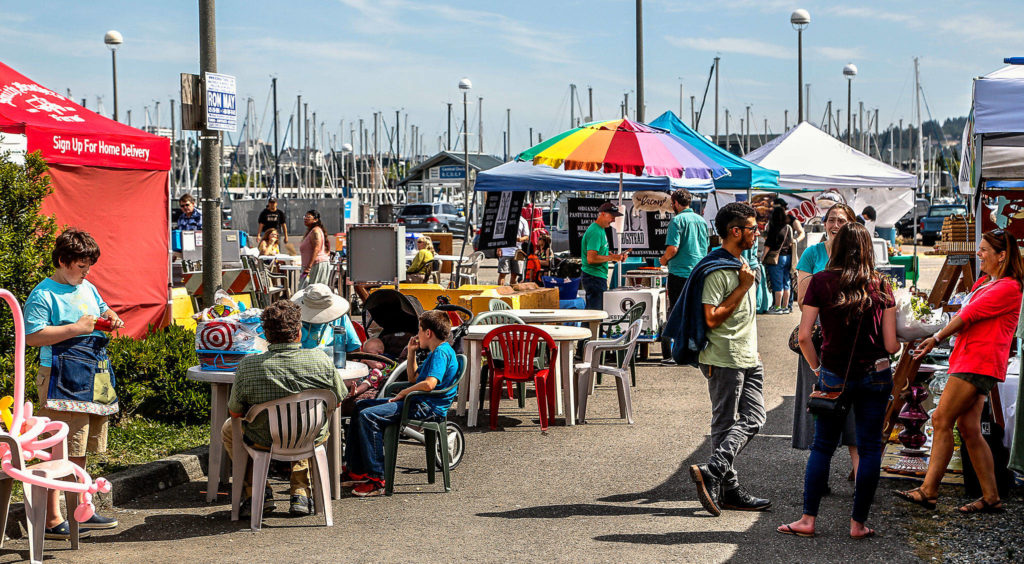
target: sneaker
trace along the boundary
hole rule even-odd
[[[304,516],[314,514],[314,505],[312,500],[306,496],[297,494],[293,494],[290,498],[289,514],[292,516]]]
[[[719,493],[721,486],[720,480],[710,475],[707,470],[706,465],[692,465],[690,468],[690,475],[696,486],[699,501],[705,510],[706,510],[713,516],[719,516],[721,513],[718,503]]]
[[[374,479],[371,479],[366,482],[355,486],[352,490],[352,494],[358,497],[375,497],[384,495],[385,491],[383,481],[379,481]]]
[[[117,519],[104,517],[94,513],[92,517],[79,525],[80,530],[103,530],[118,528],[119,523]]]
[[[782,308],[776,307],[772,306],[774,307],[770,307],[766,313],[770,315],[780,315],[785,313],[785,312]]]
[[[265,490],[263,505],[263,510],[264,514],[275,511],[276,507],[274,502],[272,489],[268,485]],[[251,497],[247,497],[241,502],[239,516],[243,518],[246,517],[251,517],[251,505],[252,501]]]
[[[744,491],[740,486],[735,489],[724,491],[721,496],[720,504],[723,509],[745,511],[763,511],[768,510],[771,506],[771,501],[767,499],[755,497]]]
[[[360,484],[366,483],[371,480],[366,474],[356,474],[349,471],[345,470],[342,475],[341,487],[350,488]]]
[[[44,538],[47,540],[70,540],[71,536],[70,527],[70,523],[66,520],[61,523],[51,528],[44,528]],[[88,536],[89,532],[90,531],[84,530],[80,526],[79,538]]]

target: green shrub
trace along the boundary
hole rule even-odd
[[[208,384],[186,379],[186,370],[198,363],[194,342],[195,335],[193,331],[172,325],[164,329],[150,332],[144,339],[138,340],[127,337],[114,338],[107,347],[116,380],[116,388],[121,408],[119,417],[142,416],[150,419],[174,423],[201,423],[209,419],[210,389]]]

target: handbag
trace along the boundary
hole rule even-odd
[[[768,250],[765,254],[762,260],[762,264],[770,266],[777,265],[779,260],[780,254],[780,250]]]
[[[849,403],[843,397],[858,338],[863,316],[862,314],[857,326],[857,330],[844,375],[842,388],[838,391],[828,392],[819,389],[815,389],[810,393],[807,404],[807,411],[813,415],[824,416],[844,417],[849,407]]]
[[[820,351],[822,346],[823,340],[822,332],[820,323],[817,319],[812,329],[812,344],[816,351]],[[802,354],[799,344],[799,323],[791,332],[788,343],[790,350],[798,354]]]

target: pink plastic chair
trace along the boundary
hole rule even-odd
[[[538,404],[541,431],[546,431],[550,420],[554,418],[556,411],[555,394],[554,367],[557,360],[557,349],[554,341],[544,330],[528,325],[505,325],[492,330],[483,338],[482,347],[491,375],[490,416],[490,428],[496,431],[501,383],[533,381],[535,387]],[[547,359],[546,367],[536,368],[534,361],[540,343],[546,343]],[[492,342],[501,353],[502,364],[496,365],[491,353]]]

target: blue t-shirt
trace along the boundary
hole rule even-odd
[[[707,224],[703,218],[692,210],[688,208],[673,217],[668,226],[666,237],[666,246],[675,246],[677,250],[676,254],[667,263],[669,273],[682,278],[688,278],[694,266],[707,254],[709,239]]]
[[[83,315],[92,315],[98,317],[109,308],[99,295],[95,287],[87,280],[76,286],[56,282],[50,278],[46,278],[33,289],[25,303],[24,310],[26,329],[26,334],[33,334],[49,326],[62,326],[76,323]],[[51,367],[51,346],[43,346],[40,350],[40,366]],[[106,336],[103,332],[96,330],[90,336]]]
[[[829,258],[824,241],[807,248],[801,255],[797,265],[796,270],[806,272],[813,275],[826,269]]]
[[[329,323],[315,324],[303,322],[302,326],[301,347],[307,349],[334,346],[335,331],[345,331],[346,352],[352,352],[360,348],[362,343],[347,314]]]
[[[430,376],[439,381],[435,389],[447,388],[453,384],[458,372],[458,361],[456,353],[449,343],[444,342],[433,351],[420,363],[416,383],[422,382]],[[434,396],[423,398],[422,402],[430,406],[438,416],[446,415],[450,406],[457,396],[457,388],[453,388],[443,396]]]

